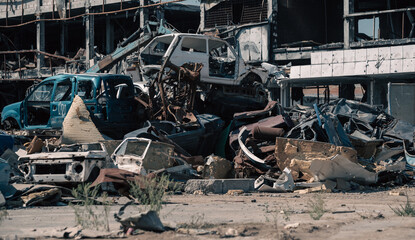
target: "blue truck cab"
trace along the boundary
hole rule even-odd
[[[23,101],[11,104],[3,108],[1,116],[1,122],[5,129],[10,128],[18,128],[27,130],[40,129],[60,129],[74,97],[76,95],[82,98],[89,111],[94,122],[101,132],[110,136],[115,134],[121,136],[121,132],[126,132],[137,128],[138,124],[138,118],[137,103],[134,99],[134,88],[133,83],[130,77],[124,75],[106,74],[64,74],[47,78],[31,89]]]

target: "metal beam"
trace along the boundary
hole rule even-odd
[[[93,58],[94,54],[94,16],[92,15],[88,15],[86,18],[86,26],[85,30],[86,42],[86,63],[88,69],[90,65],[90,60]],[[91,10],[89,1],[87,1],[87,5],[85,10],[87,14],[89,14]]]
[[[68,40],[67,39],[68,34],[67,33],[67,24],[65,22],[61,22],[60,26],[61,30],[60,35],[60,53],[63,57],[65,55],[67,47]]]
[[[344,13],[344,18],[352,18],[366,16],[378,15],[392,13],[402,12],[411,11],[415,11],[415,7],[411,7],[411,8],[391,9],[390,10],[374,11],[365,12],[353,13]],[[346,1],[348,0],[343,0]]]
[[[140,8],[139,10],[140,18],[139,17],[140,21],[139,23],[140,28],[143,28],[145,24],[145,23],[148,19],[148,9],[144,8]],[[145,6],[147,4],[147,0],[140,0],[140,6]]]
[[[105,20],[106,22],[106,42],[105,40],[106,46],[106,54],[110,54],[113,50],[114,36],[114,25],[111,21],[111,20],[110,16],[107,16]]]
[[[41,67],[43,66],[44,62],[44,56],[38,52],[40,52],[45,51],[45,23],[42,21],[38,21],[36,24],[36,45],[38,53],[37,56],[37,64],[38,76],[40,73]],[[37,8],[36,14],[36,18],[37,20],[41,19],[41,0],[36,0]]]

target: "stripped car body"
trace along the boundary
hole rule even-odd
[[[211,36],[196,34],[174,33],[156,37],[140,52],[140,62],[144,72],[148,72],[152,70],[158,70],[168,58],[173,65],[180,66],[190,62],[204,64],[200,74],[201,82],[220,85],[243,85],[245,81],[258,81],[264,84],[268,81],[268,75],[266,71],[247,65],[242,58],[235,51],[229,43],[221,39]]]
[[[180,165],[189,165],[175,155],[174,146],[166,143],[158,142],[145,138],[140,138],[132,137],[130,138],[126,138],[115,150],[111,157],[114,162],[116,167],[120,169],[145,175],[152,171],[171,168]],[[184,168],[183,170],[190,169],[190,165],[188,168]]]
[[[178,145],[192,155],[201,155],[206,156],[214,151],[214,145],[225,123],[217,116],[210,114],[200,114],[195,116],[194,121],[181,124],[177,122],[165,121],[149,121],[145,122],[143,128],[131,132],[125,135],[124,138],[137,137],[143,137],[158,140],[158,136],[151,129],[157,129],[158,133],[164,135],[169,139]]]
[[[19,158],[20,163],[19,168],[24,174],[26,181],[37,183],[73,183],[92,182],[99,174],[100,169],[103,168],[113,167],[113,163],[111,161],[103,144],[101,143],[91,143],[87,144],[77,144],[62,146],[57,152],[41,153],[24,155]]]

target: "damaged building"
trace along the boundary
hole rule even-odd
[[[91,67],[104,56],[114,51],[122,41],[144,26],[148,20],[165,19],[169,22],[174,22],[175,29],[182,32],[196,32],[199,24],[199,7],[181,4],[180,1],[158,1],[142,0],[138,1],[118,0],[97,1],[93,0],[24,0],[18,1],[10,0],[0,3],[0,89],[0,109],[9,104],[23,99],[27,88],[47,77],[63,73],[80,73]],[[124,68],[121,70],[115,69],[114,73],[132,74]],[[136,69],[130,69],[132,73]]]
[[[221,1],[201,0],[201,32],[217,35],[234,43],[237,51],[247,62],[260,63],[264,61],[287,67],[283,69],[287,77],[278,77],[277,81],[281,87],[277,97],[284,106],[290,106],[298,103],[306,105],[325,102],[338,98],[354,99],[374,105],[380,105],[392,115],[415,124],[415,101],[413,97],[415,92],[414,78],[415,68],[414,21],[415,4],[411,1],[386,0],[382,1],[368,0],[313,0],[309,1],[301,0],[225,0]],[[405,101],[405,107],[398,103]]]

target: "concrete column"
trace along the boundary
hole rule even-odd
[[[197,32],[202,31],[205,29],[205,5],[206,4],[202,3],[200,5],[200,18],[199,31]]]
[[[108,16],[106,16],[106,54],[107,54],[111,53],[114,49],[113,50],[114,36],[114,25],[111,21],[111,18]]]
[[[278,44],[277,22],[278,4],[278,0],[268,0],[268,12],[267,12],[269,27],[269,40],[268,42],[270,51],[269,52],[269,59],[271,62],[275,61],[275,57],[274,50],[278,48],[277,42]]]
[[[94,16],[92,15],[90,15],[86,17],[85,39],[86,39],[86,58],[87,64],[86,62],[87,67],[90,67],[90,60],[93,58],[94,54]],[[92,11],[90,8],[89,2],[88,0],[87,5],[85,11],[87,14]]]
[[[148,9],[146,8],[141,8],[139,14],[140,12],[140,28],[143,28],[145,23],[148,19]],[[147,0],[140,0],[140,6],[145,6],[148,2]]]
[[[369,100],[368,102],[372,105],[381,105],[385,108],[386,108],[388,103],[387,100],[387,96],[388,90],[387,83],[382,82],[372,79],[370,82],[368,92],[369,90]]]
[[[284,83],[280,85],[280,99],[281,105],[284,107],[289,107],[291,104],[290,94],[291,86],[289,84],[285,83]]]
[[[68,36],[67,31],[67,24],[65,22],[61,22],[60,27],[61,28],[60,35],[60,54],[63,56],[65,56],[67,47],[68,40],[67,39]]]
[[[354,13],[354,0],[343,0],[344,6],[344,21],[344,48],[346,48],[346,49],[350,48],[350,43],[354,41],[354,19],[350,18],[346,18],[346,15],[353,13]]]
[[[36,24],[36,46],[38,51],[45,51],[45,23],[42,21],[38,21]],[[41,68],[44,64],[44,56],[38,53],[37,56],[37,65],[38,75],[40,75],[40,72]],[[36,19],[39,20],[42,18],[41,13],[40,6],[41,8],[41,0],[36,0],[37,7],[36,14]]]

